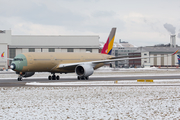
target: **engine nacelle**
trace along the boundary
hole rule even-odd
[[[75,70],[75,71],[78,76],[82,76],[87,77],[93,74],[94,70],[92,66],[90,65],[80,65],[76,67]]]
[[[16,74],[19,74],[23,77],[30,77],[34,75],[36,73],[34,72],[16,72]]]

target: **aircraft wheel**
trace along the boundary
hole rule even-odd
[[[56,80],[56,76],[54,74],[52,77],[52,80]]]
[[[85,77],[86,80],[90,79],[88,78],[90,77]]]
[[[83,76],[80,78],[83,80],[85,80],[85,77]]]
[[[79,81],[81,79],[79,75],[77,78]]]
[[[55,78],[58,80],[61,78],[58,76]]]
[[[22,81],[22,77],[18,77],[17,81],[18,79],[18,81]]]
[[[50,80],[53,78],[50,76],[47,78]]]

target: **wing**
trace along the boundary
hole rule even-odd
[[[134,58],[128,58],[114,59],[109,59],[105,60],[93,61],[83,62],[73,63],[61,64],[57,67],[59,68],[74,67],[79,66],[77,65],[82,65],[87,64],[93,66],[93,67],[100,63],[106,63],[118,61],[125,60],[137,59],[141,59],[152,58],[152,57],[138,57]],[[158,57],[156,56],[152,56],[154,57]]]
[[[112,57],[108,59],[118,59],[128,57],[138,57],[140,55],[126,55],[124,56]]]

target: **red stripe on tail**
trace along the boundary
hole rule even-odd
[[[107,54],[108,50],[109,38],[108,39],[106,43],[105,43],[103,48],[101,52],[103,54]]]
[[[1,57],[4,57],[4,51],[1,55]]]

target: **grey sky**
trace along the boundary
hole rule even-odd
[[[171,33],[167,27],[170,27],[173,32],[178,36],[180,32],[180,18],[179,14],[180,8],[180,0],[153,0],[149,1],[141,0],[81,0],[18,0],[14,1],[8,0],[0,0],[0,29],[12,29],[12,34],[25,35],[67,35],[100,35],[100,41],[106,41],[107,38],[112,27],[117,27],[117,31],[115,41],[121,39],[137,46],[144,46],[165,43],[165,44],[170,42],[169,36]],[[180,45],[180,37],[176,37],[178,45]]]

